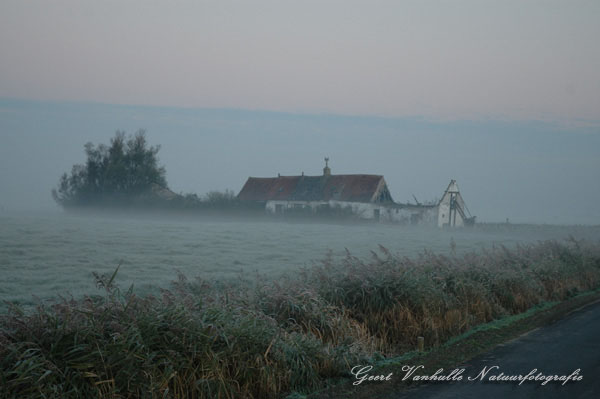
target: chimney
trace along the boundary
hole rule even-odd
[[[328,166],[329,157],[325,157],[325,162],[326,164],[324,168],[323,169],[323,175],[326,176],[330,176],[331,174],[331,170]]]

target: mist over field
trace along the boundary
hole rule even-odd
[[[164,2],[160,1],[1,0],[0,5],[0,397],[79,397],[302,398],[356,393],[363,397],[394,395],[403,382],[369,381],[360,386],[352,381],[353,365],[374,365],[373,373],[397,373],[413,361],[435,369],[465,362],[478,352],[600,299],[600,1],[503,1],[349,0]],[[586,376],[583,382],[535,387],[572,397],[598,388],[588,369],[574,364]],[[563,360],[534,366],[567,366]]]
[[[157,287],[167,287],[180,271],[189,277],[216,280],[254,278],[257,274],[275,277],[313,265],[330,254],[340,261],[347,251],[368,260],[380,245],[401,256],[414,257],[427,250],[450,255],[453,241],[459,254],[504,245],[573,237],[595,241],[600,238],[597,227],[566,227],[562,225],[598,225],[600,221],[600,189],[598,185],[600,136],[591,126],[564,126],[547,122],[469,121],[435,121],[422,118],[390,118],[214,109],[201,109],[14,100],[2,99],[0,103],[0,222],[0,265],[4,278],[0,288],[2,299],[31,305],[34,296],[45,298],[61,295],[84,295],[94,290],[92,272],[110,273],[122,262],[118,280],[124,287],[134,283],[137,292],[154,292]],[[314,220],[287,221],[233,216],[179,215],[155,209],[147,213],[113,212],[73,214],[64,212],[50,197],[62,173],[69,172],[73,164],[85,163],[84,143],[107,144],[117,129],[133,133],[140,128],[146,129],[149,145],[160,145],[159,163],[166,168],[168,188],[176,192],[203,195],[212,190],[231,190],[237,194],[249,176],[322,175],[323,158],[328,155],[333,174],[383,174],[395,202],[432,201],[440,198],[450,179],[456,179],[468,208],[479,223],[497,222],[501,225],[477,225],[472,229],[445,230],[374,223],[343,224]]]
[[[258,217],[249,218],[197,215],[157,214],[110,211],[69,214],[42,212],[20,212],[0,214],[0,268],[3,278],[0,284],[0,296],[2,300],[28,305],[36,303],[36,298],[45,299],[72,295],[76,297],[97,293],[92,272],[111,275],[120,264],[116,283],[126,290],[132,283],[137,294],[158,293],[158,288],[168,288],[180,273],[192,280],[199,279],[211,282],[254,281],[257,277],[263,281],[275,280],[285,274],[294,279],[304,269],[319,265],[326,259],[339,263],[349,254],[367,262],[375,256],[386,256],[381,247],[400,257],[415,259],[427,251],[446,256],[462,255],[468,252],[479,252],[502,246],[513,249],[519,244],[526,245],[552,239],[562,242],[569,237],[594,243],[600,240],[600,227],[485,224],[472,227],[447,231],[432,227],[350,222],[327,223],[316,221],[297,220],[293,222]]]
[[[528,223],[599,225],[600,180],[600,136],[596,125],[568,126],[550,122],[481,120],[438,121],[422,118],[385,118],[356,116],[320,115],[216,109],[170,108],[0,99],[0,210],[58,210],[50,195],[61,174],[70,171],[72,165],[85,162],[84,143],[107,144],[117,129],[132,133],[141,128],[146,129],[149,145],[161,145],[159,160],[166,168],[169,187],[176,192],[203,194],[209,191],[231,189],[237,194],[249,176],[270,177],[280,175],[321,175],[324,164],[323,157],[329,156],[333,174],[379,174],[384,176],[394,200],[401,203],[414,202],[413,195],[421,202],[439,199],[451,179],[456,179],[470,211],[479,221]]]

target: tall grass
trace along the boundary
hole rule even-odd
[[[507,315],[520,313],[543,301],[562,300],[579,292],[600,287],[600,249],[598,245],[586,245],[572,239],[566,243],[548,241],[532,245],[521,245],[512,250],[502,246],[477,253],[470,253],[460,257],[451,257],[425,252],[416,259],[401,258],[390,253],[384,248],[367,263],[348,254],[343,263],[325,262],[321,265],[305,272],[303,283],[312,287],[328,302],[346,310],[351,318],[360,322],[377,341],[377,349],[390,355],[414,348],[417,336],[424,336],[427,343],[436,345],[479,324]]]
[[[600,246],[571,240],[563,243],[549,241],[510,249],[499,247],[477,253],[448,257],[426,252],[413,259],[401,257],[382,248],[367,261],[348,255],[341,261],[325,260],[320,264],[304,270],[294,278],[282,278],[276,281],[260,279],[227,285],[187,279],[183,275],[159,296],[138,297],[130,290],[123,293],[115,284],[115,276],[95,276],[102,295],[39,306],[28,313],[12,306],[0,319],[0,397],[97,397],[102,398],[157,397],[224,398],[276,398],[292,391],[308,392],[323,386],[328,379],[346,375],[352,366],[377,355],[392,356],[414,348],[417,336],[424,336],[428,345],[438,345],[474,326],[508,315],[520,313],[543,301],[564,299],[579,292],[600,287]]]

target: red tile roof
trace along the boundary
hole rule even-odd
[[[326,201],[333,200],[353,202],[374,202],[377,193],[387,189],[382,175],[326,175],[322,176],[283,176],[272,178],[258,178],[250,177],[238,195],[240,200],[261,201],[275,200],[292,201]]]

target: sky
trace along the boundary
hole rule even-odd
[[[329,156],[333,173],[368,173],[384,175],[394,198],[401,202],[439,198],[451,178],[457,180],[470,211],[484,221],[600,224],[600,45],[600,1],[267,1],[237,2],[223,1],[1,1],[0,8],[0,209],[56,209],[49,194],[63,172],[84,161],[83,146],[86,142],[107,143],[117,129],[147,129],[150,144],[161,144],[160,160],[166,166],[168,183],[175,192],[239,191],[247,177],[321,173],[325,156]]]
[[[389,116],[424,116],[433,118],[468,119],[485,117],[572,121],[600,119],[600,53],[596,39],[600,36],[600,1],[419,1],[313,1],[260,0],[250,1],[78,1],[25,1],[3,0],[0,5],[0,93],[1,97],[168,106],[253,109],[291,112]]]

